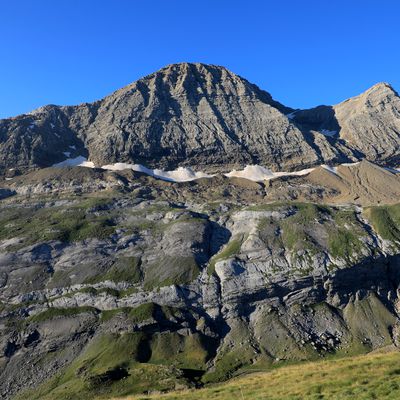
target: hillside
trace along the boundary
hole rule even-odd
[[[399,376],[400,372],[398,366],[400,356],[398,352],[386,353],[335,360],[314,362],[280,368],[268,373],[252,373],[233,380],[228,383],[201,390],[176,392],[165,395],[160,394],[123,398],[123,400],[150,400],[154,399],[167,400],[201,400],[205,399],[222,400],[228,400],[234,397],[247,400],[263,399],[276,400],[308,400],[321,399],[338,400],[351,399],[364,400],[373,398],[384,399],[396,399],[400,396]]]
[[[400,99],[389,84],[380,84],[341,104],[297,111],[274,100],[270,94],[221,66],[184,63],[170,65],[94,103],[75,106],[45,106],[31,113],[0,121],[0,397],[6,399],[106,399],[119,396],[139,396],[172,391],[166,398],[226,398],[230,393],[251,399],[264,396],[266,389],[272,398],[396,398],[398,390],[398,353],[375,354],[382,349],[400,347],[400,172],[399,168]],[[238,377],[249,371],[263,371],[263,375]],[[214,385],[235,378],[221,387]],[[288,382],[296,375],[295,387]],[[375,375],[365,378],[373,368]]]

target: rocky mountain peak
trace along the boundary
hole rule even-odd
[[[398,94],[389,83],[381,82],[376,84],[360,95],[352,99],[358,100],[363,104],[370,108],[372,107],[376,107],[383,104],[388,103],[394,100],[398,99]]]
[[[142,78],[123,89],[114,93],[111,97],[120,96],[122,92],[134,94],[135,90],[139,90],[144,87],[150,90],[154,90],[157,94],[175,97],[185,97],[192,100],[206,96],[214,99],[221,96],[230,97],[239,97],[258,98],[268,104],[272,104],[285,110],[289,109],[274,101],[269,93],[260,89],[255,85],[224,67],[215,65],[200,63],[190,63],[184,62],[169,65],[149,75]]]
[[[150,168],[175,169],[181,166],[190,166],[205,172],[222,171],[226,172],[253,164],[261,164],[273,170],[295,170],[324,163],[338,163],[362,158],[382,162],[397,159],[400,124],[400,98],[388,83],[380,83],[358,96],[332,107],[323,106],[308,110],[294,110],[275,101],[269,93],[224,67],[209,64],[184,62],[167,66],[127,86],[96,102],[74,106],[45,106],[28,114],[0,121],[0,177],[8,171],[18,169],[22,171],[49,166],[63,161],[68,157],[86,157],[97,166],[115,163],[142,164]]]

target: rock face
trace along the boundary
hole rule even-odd
[[[215,178],[180,184],[155,180],[150,177],[126,171],[117,174],[98,170],[71,168],[66,170],[44,169],[15,179],[15,192],[2,200],[0,206],[0,389],[2,398],[51,399],[117,397],[123,394],[197,386],[226,379],[245,367],[270,366],[294,360],[298,361],[372,350],[399,343],[400,243],[399,205],[362,207],[352,204],[333,206],[312,203],[266,202],[268,187],[241,179]],[[364,161],[355,174],[345,170],[338,178],[350,182],[353,176],[362,176],[375,168]]]
[[[179,166],[189,165],[206,171],[227,170],[251,164],[263,164],[274,170],[298,169],[313,165],[365,158],[382,163],[398,162],[400,100],[396,92],[385,84],[378,84],[360,96],[333,107],[322,106],[311,110],[295,111],[273,100],[271,95],[222,67],[202,64],[181,63],[168,66],[94,103],[68,107],[46,106],[25,115],[0,121],[0,170],[3,175],[38,167],[46,167],[70,157],[86,156],[98,166],[118,162],[139,163],[153,168],[174,169]]]
[[[336,143],[342,142],[360,158],[366,158],[371,161],[391,163],[397,165],[399,161],[400,117],[400,99],[396,91],[388,83],[379,83],[357,97],[352,98],[332,107],[322,106],[313,109],[295,112],[293,120],[319,132],[332,132],[332,142],[337,147]]]

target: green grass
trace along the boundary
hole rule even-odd
[[[127,333],[122,335],[116,334],[105,334],[92,340],[83,353],[59,374],[37,389],[23,393],[19,398],[33,400],[37,399],[44,400],[56,399],[60,400],[75,399],[89,399],[109,393],[122,394],[131,392],[131,386],[140,386],[139,377],[134,371],[136,364],[147,358],[146,338],[143,333]],[[127,379],[114,380],[106,376],[120,370],[126,371],[128,375]],[[155,387],[162,386],[153,381]],[[147,380],[143,376],[143,381]]]
[[[102,311],[101,316],[101,321],[105,322],[111,319],[116,315],[120,314],[134,323],[140,323],[152,318],[156,318],[157,316],[165,318],[169,318],[179,312],[179,310],[171,307],[165,306],[161,306],[155,303],[145,303],[136,307],[126,307],[117,309],[109,310]]]
[[[293,251],[308,249],[306,250],[315,250],[315,246],[310,236],[307,234],[306,229],[324,219],[330,216],[331,213],[329,208],[311,203],[294,203],[295,214],[288,217],[281,222],[282,232],[283,245]]]
[[[153,303],[147,303],[140,305],[137,307],[130,310],[128,314],[129,317],[133,322],[138,323],[154,317],[157,307],[157,305]]]
[[[400,398],[400,352],[395,352],[371,354],[334,360],[308,362],[279,368],[270,372],[252,373],[233,379],[225,383],[211,386],[204,389],[178,391],[166,394],[127,397],[123,400],[150,400],[154,399],[173,400],[230,400],[236,398],[240,400],[352,400],[368,400],[372,399],[383,400],[394,400]]]
[[[150,335],[140,332],[118,334],[103,334],[92,339],[82,353],[69,366],[35,390],[29,390],[21,394],[17,399],[36,400],[69,400],[76,399],[87,400],[97,398],[106,399],[112,396],[120,396],[132,393],[141,393],[152,390],[173,390],[176,384],[187,382],[179,368],[203,368],[208,355],[204,348],[199,334],[187,337],[174,333],[161,333]],[[132,318],[142,318],[152,312],[152,308],[135,308]],[[115,375],[122,372],[122,376]]]
[[[10,239],[16,237],[24,238],[22,245],[27,245],[43,241],[58,240],[65,242],[71,242],[84,240],[90,238],[96,238],[103,239],[111,235],[115,230],[115,225],[111,216],[106,212],[103,214],[94,210],[102,207],[110,200],[98,199],[87,199],[76,205],[72,205],[60,207],[12,207],[2,210],[0,218],[0,240]]]
[[[282,240],[285,247],[294,252],[296,258],[300,257],[295,253],[300,250],[305,250],[307,254],[302,257],[308,257],[308,261],[312,263],[312,259],[317,253],[327,251],[332,257],[342,259],[348,262],[355,262],[361,258],[364,244],[362,240],[367,234],[361,224],[358,220],[354,209],[345,209],[334,207],[323,206],[309,203],[307,204],[300,203],[295,205],[296,213],[280,222],[280,226],[282,229]],[[326,242],[314,234],[315,229],[319,229],[322,234],[327,236]]]
[[[182,336],[175,332],[156,335],[152,340],[151,348],[152,352],[150,362],[157,364],[170,364],[180,368],[199,370],[205,369],[205,365],[209,357],[208,351],[201,335],[197,333],[187,336]]]
[[[349,230],[343,229],[334,229],[329,232],[329,239],[328,244],[329,252],[333,257],[337,258],[341,258],[351,262],[354,254],[359,254],[361,250],[361,243],[358,236]]]
[[[145,290],[153,290],[164,286],[177,285],[182,285],[190,283],[197,277],[200,272],[200,268],[193,255],[183,256],[169,256],[165,255],[157,259],[157,261],[147,266],[144,277],[144,286]]]
[[[400,204],[389,206],[382,206],[370,207],[365,210],[365,215],[372,225],[375,231],[384,239],[389,240],[393,242],[400,242]]]
[[[215,265],[217,262],[231,258],[240,252],[241,246],[244,240],[244,235],[240,235],[233,238],[226,244],[222,250],[211,258],[209,262],[208,271],[208,275],[210,276],[215,273]]]
[[[59,317],[65,317],[74,316],[78,314],[85,313],[97,313],[96,309],[92,307],[75,307],[71,308],[50,308],[29,318],[29,321],[37,323],[53,319]]]
[[[122,257],[117,259],[114,263],[105,273],[97,275],[88,279],[85,283],[97,283],[106,281],[136,283],[140,282],[142,278],[142,274],[140,266],[140,258],[136,257]]]

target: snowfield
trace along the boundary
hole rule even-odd
[[[162,180],[173,182],[185,182],[203,178],[210,178],[214,176],[203,172],[195,171],[189,167],[181,167],[172,171],[165,171],[158,169],[151,169],[139,164],[117,163],[100,166],[101,169],[113,171],[120,171],[128,169],[146,174]],[[259,182],[285,176],[300,176],[307,175],[316,168],[309,168],[297,171],[289,172],[284,171],[274,172],[267,168],[259,165],[248,165],[242,170],[234,170],[223,175],[229,178],[235,177],[247,179],[255,182]],[[53,164],[52,167],[71,167],[75,166],[92,168],[96,167],[93,162],[88,161],[84,156],[79,156],[75,158],[69,158],[59,163]],[[338,174],[337,166],[329,166],[324,164],[320,166],[333,174]],[[340,164],[344,166],[353,166],[358,164],[359,162],[352,163]],[[67,155],[67,151],[63,154]]]
[[[131,170],[144,173],[154,177],[168,181],[177,182],[182,182],[189,181],[201,178],[209,178],[213,176],[202,172],[195,172],[190,168],[180,167],[176,170],[172,171],[165,171],[158,169],[153,170],[143,166],[139,164],[117,163],[102,166],[101,169],[112,170],[117,171],[127,169],[131,169]]]
[[[77,166],[84,167],[95,168],[95,166],[93,162],[89,162],[86,158],[82,156],[79,156],[75,158],[68,158],[65,160],[61,162],[52,165],[52,167],[72,167]]]

